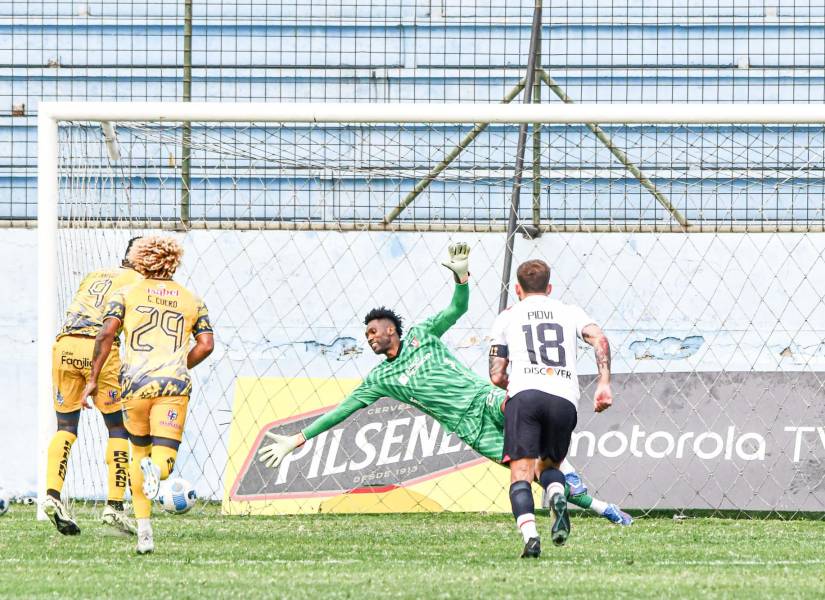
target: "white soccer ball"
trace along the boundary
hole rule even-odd
[[[169,513],[174,514],[183,514],[189,511],[195,504],[197,500],[197,495],[192,485],[184,479],[180,478],[173,478],[164,482],[165,484],[161,489],[158,496],[158,500],[164,510]]]
[[[0,489],[0,516],[4,515],[9,509],[12,502],[12,498],[10,494],[4,490]]]

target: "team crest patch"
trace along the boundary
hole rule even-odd
[[[118,400],[118,391],[116,390],[111,390],[107,393],[111,401],[114,402]]]
[[[417,337],[413,337],[410,343],[411,343],[412,347],[414,348],[418,348],[420,345],[420,343]]]
[[[167,418],[171,421],[173,421],[177,419],[178,413],[174,409],[170,409],[167,414]]]

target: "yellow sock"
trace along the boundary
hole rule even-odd
[[[152,461],[159,467],[161,474],[160,479],[164,480],[168,478],[174,468],[177,452],[177,450],[164,446],[154,445],[152,452]]]
[[[143,492],[143,476],[140,466],[140,461],[145,457],[150,456],[152,449],[152,445],[144,446],[139,446],[131,444],[131,453],[132,453],[129,470],[132,499],[136,519],[148,519],[151,514],[151,500],[148,499]]]
[[[128,457],[128,440],[124,438],[116,438],[110,437],[107,444],[106,453],[106,459],[108,470],[108,501],[123,501],[128,481],[129,460]]]
[[[48,451],[47,473],[46,482],[47,490],[54,490],[59,494],[62,490],[63,485],[66,477],[70,452],[73,444],[77,438],[75,434],[62,430],[58,430],[54,435],[50,443]]]

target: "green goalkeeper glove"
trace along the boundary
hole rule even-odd
[[[260,461],[264,463],[271,468],[277,468],[286,456],[304,443],[305,439],[302,432],[291,436],[285,436],[266,431],[265,435],[274,441],[273,443],[260,448],[258,452]]]
[[[441,264],[453,272],[456,283],[463,283],[467,281],[469,274],[469,266],[468,259],[470,251],[469,244],[463,243],[451,244],[448,249],[449,255],[449,260]]]

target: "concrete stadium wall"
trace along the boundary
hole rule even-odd
[[[586,393],[580,408],[580,429],[631,436],[631,427],[669,429],[671,438],[686,428],[734,428],[737,435],[759,435],[769,447],[760,460],[782,460],[783,490],[795,481],[805,500],[778,495],[777,506],[800,507],[821,501],[825,486],[819,479],[822,453],[814,438],[797,441],[783,427],[805,426],[819,418],[824,346],[825,234],[696,234],[558,234],[516,244],[515,261],[541,255],[554,265],[554,295],[583,306],[607,331],[614,349],[614,370],[621,378],[616,408],[603,418],[590,416]],[[185,236],[186,257],[180,276],[206,299],[219,341],[214,355],[195,371],[195,392],[179,467],[183,475],[198,483],[201,495],[220,497],[235,379],[241,377],[363,377],[378,362],[363,342],[361,316],[375,305],[395,306],[413,324],[447,305],[453,284],[439,263],[450,240],[449,234],[195,231]],[[0,278],[11,292],[0,299],[0,334],[3,338],[0,378],[6,388],[0,412],[0,439],[8,460],[0,461],[0,485],[19,493],[35,492],[36,404],[34,399],[36,303],[35,230],[0,230]],[[456,235],[472,245],[473,284],[469,312],[444,338],[458,358],[486,377],[486,335],[496,311],[503,236],[499,234]],[[656,500],[633,492],[644,483],[616,477],[634,458],[597,445],[584,441],[576,447],[595,487],[654,504]],[[105,231],[97,236],[100,254],[62,263],[66,285],[60,289],[63,299],[89,265],[116,261],[123,235]],[[692,458],[668,457],[664,479],[712,472],[716,467]],[[102,494],[102,460],[73,485],[90,495]],[[720,465],[764,479],[765,464],[747,462],[761,450],[745,446],[743,462]],[[580,375],[596,373],[591,352],[580,357]],[[694,495],[693,503],[716,501]],[[102,457],[100,444],[88,450]],[[759,486],[746,477],[750,492]],[[731,383],[744,372],[744,384]],[[748,372],[762,378],[747,382]],[[723,495],[716,507],[731,500]]]

